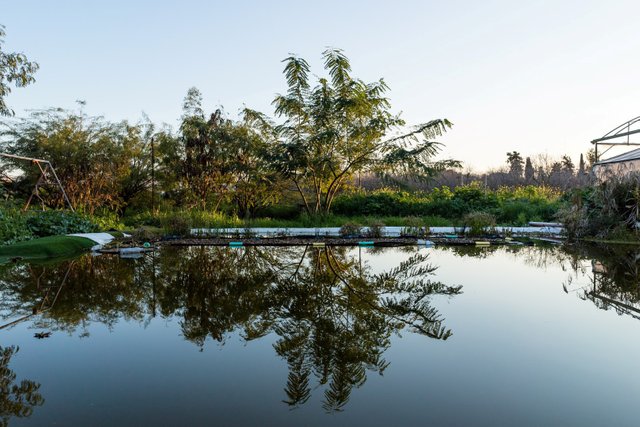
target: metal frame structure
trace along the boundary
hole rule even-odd
[[[28,209],[34,197],[36,197],[41,201],[44,211],[44,201],[40,196],[39,191],[40,187],[49,184],[49,185],[53,184],[58,186],[70,210],[73,212],[74,209],[61,182],[57,175],[55,170],[51,163],[47,160],[25,157],[4,153],[0,153],[0,156],[13,159],[29,161],[40,169],[40,175],[38,181],[37,181],[33,190],[23,209],[25,211]],[[49,170],[56,183],[52,183],[49,178]]]
[[[612,148],[616,146],[640,146],[640,143],[635,143],[630,141],[630,136],[636,134],[640,133],[640,115],[618,126],[600,138],[592,140],[591,143],[595,145],[595,160],[596,164],[600,160],[599,156],[604,154]],[[597,147],[602,146],[608,147],[600,155]],[[626,142],[619,139],[626,137]]]

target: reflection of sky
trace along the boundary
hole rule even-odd
[[[322,414],[320,389],[313,390],[310,402],[292,412],[282,402],[288,369],[270,345],[277,339],[273,335],[245,344],[234,333],[223,346],[207,343],[203,352],[180,336],[177,321],[155,318],[148,326],[120,321],[111,332],[101,325],[90,325],[90,337],[80,338],[57,332],[47,340],[35,340],[26,323],[0,334],[3,345],[20,345],[21,349],[11,365],[18,375],[42,383],[41,391],[47,402],[29,420],[34,426],[64,421],[69,425],[410,425],[636,425],[636,401],[640,391],[636,363],[640,348],[640,321],[597,309],[593,304],[564,293],[562,286],[570,273],[552,262],[543,269],[524,263],[524,257],[497,251],[484,258],[462,257],[441,249],[420,249],[431,253],[431,262],[438,267],[436,279],[450,285],[463,285],[463,294],[455,297],[436,297],[435,304],[454,333],[448,341],[436,341],[404,331],[384,355],[391,364],[382,377],[371,373],[365,385],[354,391],[344,413],[330,416]],[[409,254],[393,248],[372,256],[367,248],[362,250],[363,258],[375,271],[392,268]]]

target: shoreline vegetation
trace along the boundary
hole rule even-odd
[[[190,88],[185,96],[178,129],[154,124],[146,117],[138,123],[114,122],[84,114],[81,101],[79,112],[55,108],[33,111],[25,117],[15,118],[4,104],[0,103],[0,115],[8,116],[0,124],[0,152],[11,155],[1,162],[0,248],[48,236],[114,230],[129,231],[142,241],[163,239],[168,236],[189,237],[192,228],[329,227],[380,229],[390,225],[421,231],[440,226],[465,227],[475,238],[489,235],[495,226],[522,226],[532,222],[559,222],[565,225],[567,240],[594,239],[637,242],[640,220],[640,179],[637,175],[595,183],[589,171],[596,160],[593,150],[581,155],[577,167],[567,154],[555,160],[546,155],[524,157],[517,151],[507,152],[504,168],[479,174],[463,170],[461,160],[440,157],[443,145],[436,140],[454,127],[451,121],[442,117],[411,125],[393,111],[388,96],[389,88],[383,79],[366,82],[354,76],[350,62],[342,50],[330,48],[322,53],[324,75],[313,73],[307,60],[293,54],[283,60],[286,91],[274,96],[272,116],[246,107],[233,119],[221,107],[208,114],[203,108],[203,96],[197,88]],[[24,162],[25,158],[45,159],[53,165],[66,193],[43,184],[38,168]],[[38,181],[36,201],[46,210],[22,212],[20,206],[31,196]],[[19,76],[25,85],[31,83],[38,65],[26,62]],[[68,201],[78,212],[62,211]],[[0,29],[0,47],[4,34]]]

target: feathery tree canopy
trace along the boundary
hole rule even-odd
[[[335,197],[353,175],[362,172],[373,172],[384,177],[403,175],[415,178],[427,178],[446,168],[459,166],[459,162],[454,160],[433,161],[434,156],[439,152],[441,144],[432,140],[446,131],[452,124],[446,119],[437,119],[419,125],[403,133],[406,123],[399,115],[392,115],[390,103],[386,95],[389,88],[383,79],[368,83],[352,76],[350,62],[340,49],[328,49],[323,53],[324,65],[329,77],[320,77],[313,87],[310,78],[310,66],[306,60],[293,55],[285,59],[284,73],[288,88],[286,93],[277,95],[273,102],[276,117],[284,121],[277,124],[261,113],[245,109],[245,118],[271,138],[273,152],[272,161],[283,176],[292,182],[308,213],[313,214],[328,212]]]

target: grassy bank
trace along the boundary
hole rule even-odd
[[[0,246],[0,263],[4,263],[14,258],[29,259],[41,259],[72,256],[88,250],[96,244],[94,241],[83,237],[69,236],[49,236],[4,246]]]

